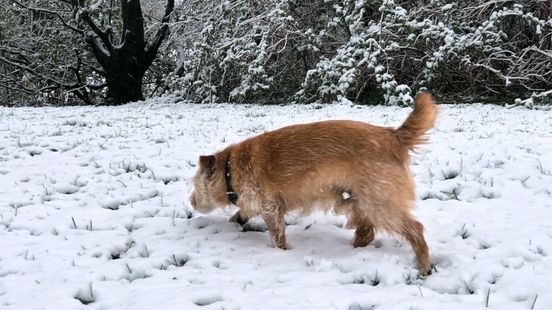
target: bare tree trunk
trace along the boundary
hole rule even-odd
[[[121,12],[123,23],[123,31],[120,44],[114,44],[110,39],[108,32],[99,28],[86,11],[81,15],[92,30],[86,33],[86,42],[90,45],[95,56],[103,70],[102,74],[107,82],[107,104],[112,105],[121,104],[144,99],[142,88],[142,79],[155,58],[162,42],[169,32],[167,23],[174,8],[174,0],[168,0],[166,5],[165,12],[162,22],[164,23],[158,31],[152,43],[147,47],[144,35],[144,20],[141,5],[139,0],[128,1],[120,0]]]
[[[147,69],[147,68],[143,62],[139,62],[136,54],[131,51],[115,51],[112,55],[108,68],[104,67],[108,87],[107,96],[107,104],[111,105],[143,100],[144,100],[142,89],[142,80]]]

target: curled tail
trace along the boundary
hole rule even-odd
[[[415,98],[414,110],[410,114],[402,125],[394,132],[397,138],[405,148],[412,149],[419,144],[425,143],[426,141],[425,133],[433,127],[437,115],[438,109],[431,95],[431,94],[424,92],[418,94]]]

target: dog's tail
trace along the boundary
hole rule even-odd
[[[423,92],[418,94],[415,98],[414,110],[410,114],[403,124],[399,128],[395,130],[395,134],[398,140],[408,149],[412,149],[419,144],[425,143],[427,139],[425,135],[427,131],[433,127],[437,115],[438,109],[431,95],[427,92]]]

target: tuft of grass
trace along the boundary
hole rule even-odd
[[[473,283],[464,282],[464,286],[465,288],[467,293],[471,295],[473,295],[475,292],[474,288],[472,287]]]
[[[420,199],[423,200],[425,200],[437,198],[434,194],[429,191],[427,191],[425,192],[420,195]]]
[[[42,153],[40,150],[34,149],[29,151],[28,150],[28,154],[32,157],[39,155],[43,154]]]
[[[531,305],[531,308],[529,309],[533,310],[537,301],[538,297],[538,294],[536,294]]]
[[[313,257],[312,257],[309,256],[304,258],[304,263],[306,267],[310,267],[314,265],[315,265],[315,261]]]
[[[381,282],[378,274],[377,270],[376,270],[374,275],[372,276],[362,275],[358,276],[353,279],[352,284],[367,284],[371,286],[378,286],[380,283]]]
[[[377,270],[376,269],[374,277],[370,279],[370,285],[372,286],[376,286],[380,284],[380,278],[379,278]]]
[[[461,191],[460,185],[459,185],[455,188],[454,188],[450,194],[451,195],[451,199],[455,200],[459,200],[459,197],[458,196]]]
[[[501,275],[500,274],[496,274],[494,272],[488,280],[488,283],[492,285],[496,284],[497,282],[501,277]]]
[[[544,168],[541,161],[539,160],[537,160],[537,168],[540,173],[547,176],[552,176],[552,172],[551,171]]]
[[[177,257],[174,253],[172,256],[171,264],[177,267],[181,267],[183,266],[189,261],[190,257],[187,255],[181,256],[183,257]]]
[[[129,240],[125,245],[124,247],[113,250],[110,254],[111,260],[112,258],[114,260],[122,258],[120,257],[129,251],[128,250],[135,246],[136,244],[137,243],[133,240]]]
[[[521,183],[525,188],[530,189],[529,184],[528,186],[527,182],[531,177],[532,176],[528,176],[522,180],[520,180]]]
[[[147,245],[144,245],[144,249],[143,250],[140,254],[141,257],[149,257],[150,255]]]
[[[167,177],[163,177],[159,179],[163,182],[164,185],[167,185],[172,182],[176,182],[180,180],[179,177],[175,176],[171,176]]]
[[[15,203],[10,203],[10,208],[11,206],[13,210],[14,208],[14,217],[17,217],[18,213],[18,209],[23,206],[21,205],[23,204]]]
[[[448,180],[453,179],[459,176],[460,175],[460,171],[455,170],[451,170],[445,171],[443,169],[443,175],[445,180]]]
[[[416,277],[411,273],[405,273],[407,274],[403,274],[403,278],[405,282],[406,285],[410,285],[413,284],[416,279]]]
[[[484,198],[488,199],[492,199],[500,197],[500,194],[499,194],[491,189],[490,188],[486,188],[482,187],[480,190],[481,196]]]
[[[471,236],[471,234],[466,226],[466,224],[464,223],[458,232],[458,236],[465,240]]]
[[[64,121],[61,125],[64,126],[75,126],[77,125],[77,121],[73,119],[68,120]]]
[[[73,297],[82,303],[83,305],[87,305],[95,302],[96,298],[93,291],[93,285],[91,281],[88,287],[88,288],[84,290],[81,290]]]
[[[481,241],[479,247],[479,249],[484,250],[488,249],[492,246],[487,242],[485,241]]]
[[[129,265],[127,264],[129,263],[125,263],[125,265],[127,269],[128,272],[132,274],[133,272],[133,271]]]

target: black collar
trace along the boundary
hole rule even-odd
[[[227,190],[226,188],[226,193],[229,200],[232,204],[236,204],[236,203],[238,199],[238,195],[234,190],[232,184],[232,177],[231,173],[230,160],[228,159],[225,164],[225,175]]]

